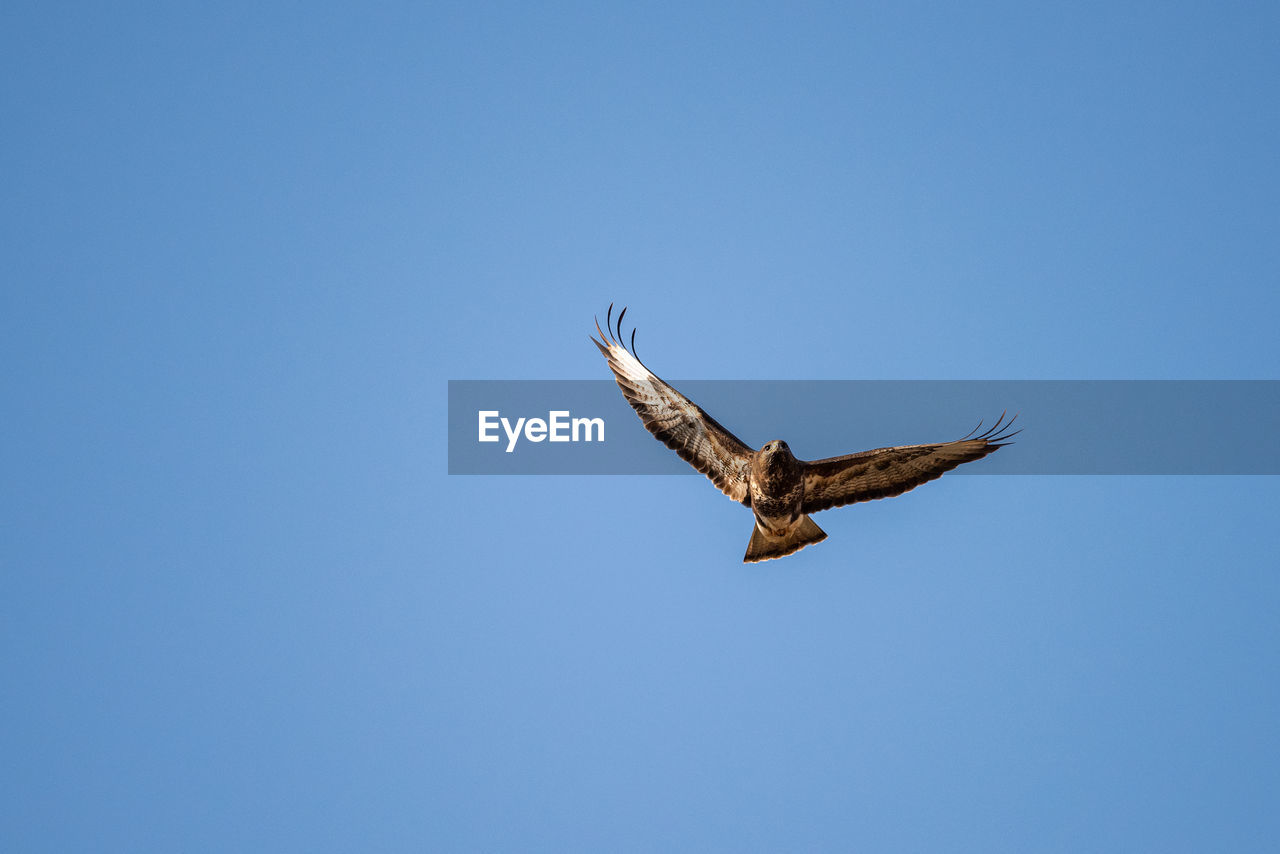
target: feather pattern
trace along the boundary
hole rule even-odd
[[[1017,416],[1006,421],[1003,413],[999,420],[986,432],[976,435],[978,428],[965,438],[946,443],[883,448],[804,463],[804,497],[802,508],[806,514],[853,503],[896,496],[934,479],[964,463],[980,459],[1009,443],[1010,439],[1019,432],[1009,430]]]
[[[988,430],[979,434],[982,425],[960,440],[946,443],[882,448],[808,463],[794,457],[785,441],[773,440],[754,451],[689,399],[654,374],[640,361],[635,349],[635,330],[631,332],[629,348],[623,339],[622,323],[625,307],[615,322],[610,305],[604,330],[595,322],[600,339],[591,338],[605,357],[622,392],[650,432],[700,472],[708,476],[723,493],[751,508],[755,523],[744,561],[753,562],[787,556],[828,536],[807,515],[847,504],[900,495],[962,464],[984,457],[1007,444],[1018,431],[1010,429],[1017,416],[1006,421],[1005,414]]]
[[[707,477],[727,496],[749,506],[750,499],[748,483],[754,451],[698,406],[652,372],[640,361],[635,351],[635,330],[631,331],[630,348],[623,343],[622,322],[626,309],[613,322],[611,303],[606,320],[607,334],[596,321],[600,339],[591,338],[605,357],[623,394],[650,433]]]

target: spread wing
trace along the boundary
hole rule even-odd
[[[646,429],[700,472],[708,476],[722,492],[736,501],[749,505],[748,480],[753,450],[717,422],[703,410],[671,386],[647,369],[635,354],[633,329],[630,350],[622,342],[621,326],[625,307],[614,325],[611,320],[612,308],[611,304],[605,325],[611,330],[606,335],[596,323],[601,340],[592,339],[605,357],[626,399],[639,415]]]
[[[1004,446],[1017,431],[1010,432],[1014,419],[1005,422],[1003,413],[994,426],[984,433],[948,443],[883,448],[805,463],[803,512],[810,513],[858,502],[896,496],[934,479],[964,463],[979,459]]]

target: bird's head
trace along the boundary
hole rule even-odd
[[[764,445],[760,450],[761,455],[767,459],[776,459],[780,461],[794,458],[786,442],[781,440],[772,440]]]

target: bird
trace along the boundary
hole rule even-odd
[[[798,460],[784,440],[774,439],[754,450],[688,398],[648,369],[635,352],[635,327],[627,347],[621,327],[627,310],[624,306],[615,323],[611,302],[606,318],[606,333],[595,319],[598,338],[590,337],[605,358],[622,393],[649,432],[714,483],[722,493],[752,510],[755,524],[742,562],[749,563],[781,558],[826,539],[828,535],[809,517],[813,513],[854,503],[898,496],[965,463],[978,460],[1005,446],[1020,430],[1011,430],[1017,414],[1006,421],[1004,412],[992,427],[979,434],[982,424],[968,435],[952,442],[880,448],[814,461]]]

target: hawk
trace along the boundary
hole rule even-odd
[[[638,414],[646,429],[707,477],[725,494],[751,509],[756,520],[743,562],[754,562],[784,557],[828,537],[808,514],[853,503],[897,496],[938,477],[963,463],[981,459],[1006,444],[1018,431],[1009,430],[1014,420],[1001,417],[988,431],[974,435],[981,426],[960,440],[945,443],[882,448],[815,461],[797,460],[784,440],[771,440],[755,451],[681,393],[650,371],[636,356],[634,328],[628,348],[623,342],[622,323],[626,308],[613,323],[611,303],[606,319],[607,334],[595,323],[601,340],[591,339],[605,357],[626,400]]]

